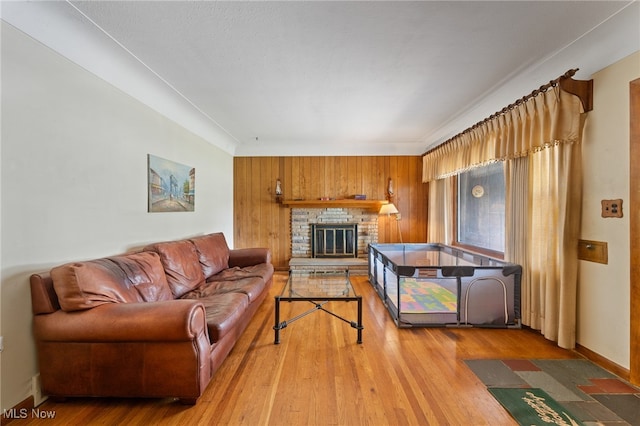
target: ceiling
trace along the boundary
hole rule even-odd
[[[628,1],[372,1],[196,2],[192,1],[72,1],[28,6],[4,5],[2,18],[234,155],[419,155],[572,68],[580,68],[576,78],[589,78],[591,74],[640,48],[640,4]]]

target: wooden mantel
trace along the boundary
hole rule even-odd
[[[345,199],[319,200],[283,200],[281,204],[285,207],[296,208],[359,208],[378,211],[382,205],[387,203],[389,201],[383,200],[369,200]]]

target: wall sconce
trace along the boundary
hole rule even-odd
[[[275,191],[276,201],[280,203],[282,200],[282,196],[283,194],[280,178],[276,179]]]
[[[401,243],[403,243],[401,231],[399,221],[401,220],[401,216],[399,211],[393,203],[389,203],[387,204],[383,204],[378,214],[382,215],[386,214],[389,218],[392,214],[396,215],[396,221],[399,238]]]
[[[387,193],[387,199],[391,202],[394,195],[393,181],[390,177],[388,180]]]

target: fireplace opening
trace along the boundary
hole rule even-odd
[[[311,224],[311,237],[312,258],[357,258],[358,254],[357,241],[357,224],[349,224],[342,223],[340,224]]]

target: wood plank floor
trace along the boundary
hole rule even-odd
[[[10,424],[38,424],[177,425],[215,424],[236,425],[510,425],[516,424],[464,363],[465,359],[521,358],[580,358],[579,354],[559,348],[531,330],[426,328],[398,330],[365,277],[351,277],[357,292],[363,295],[363,344],[356,344],[356,331],[347,324],[319,310],[295,322],[281,332],[281,344],[274,345],[273,296],[267,299],[196,405],[189,408],[169,399],[71,399],[60,403],[48,401],[37,408],[55,413],[55,419],[31,419],[14,421]],[[309,307],[305,303],[282,303],[281,318],[291,318]],[[356,304],[340,302],[332,305],[336,313],[355,319]],[[279,292],[287,277],[286,273],[275,273],[272,296]]]

